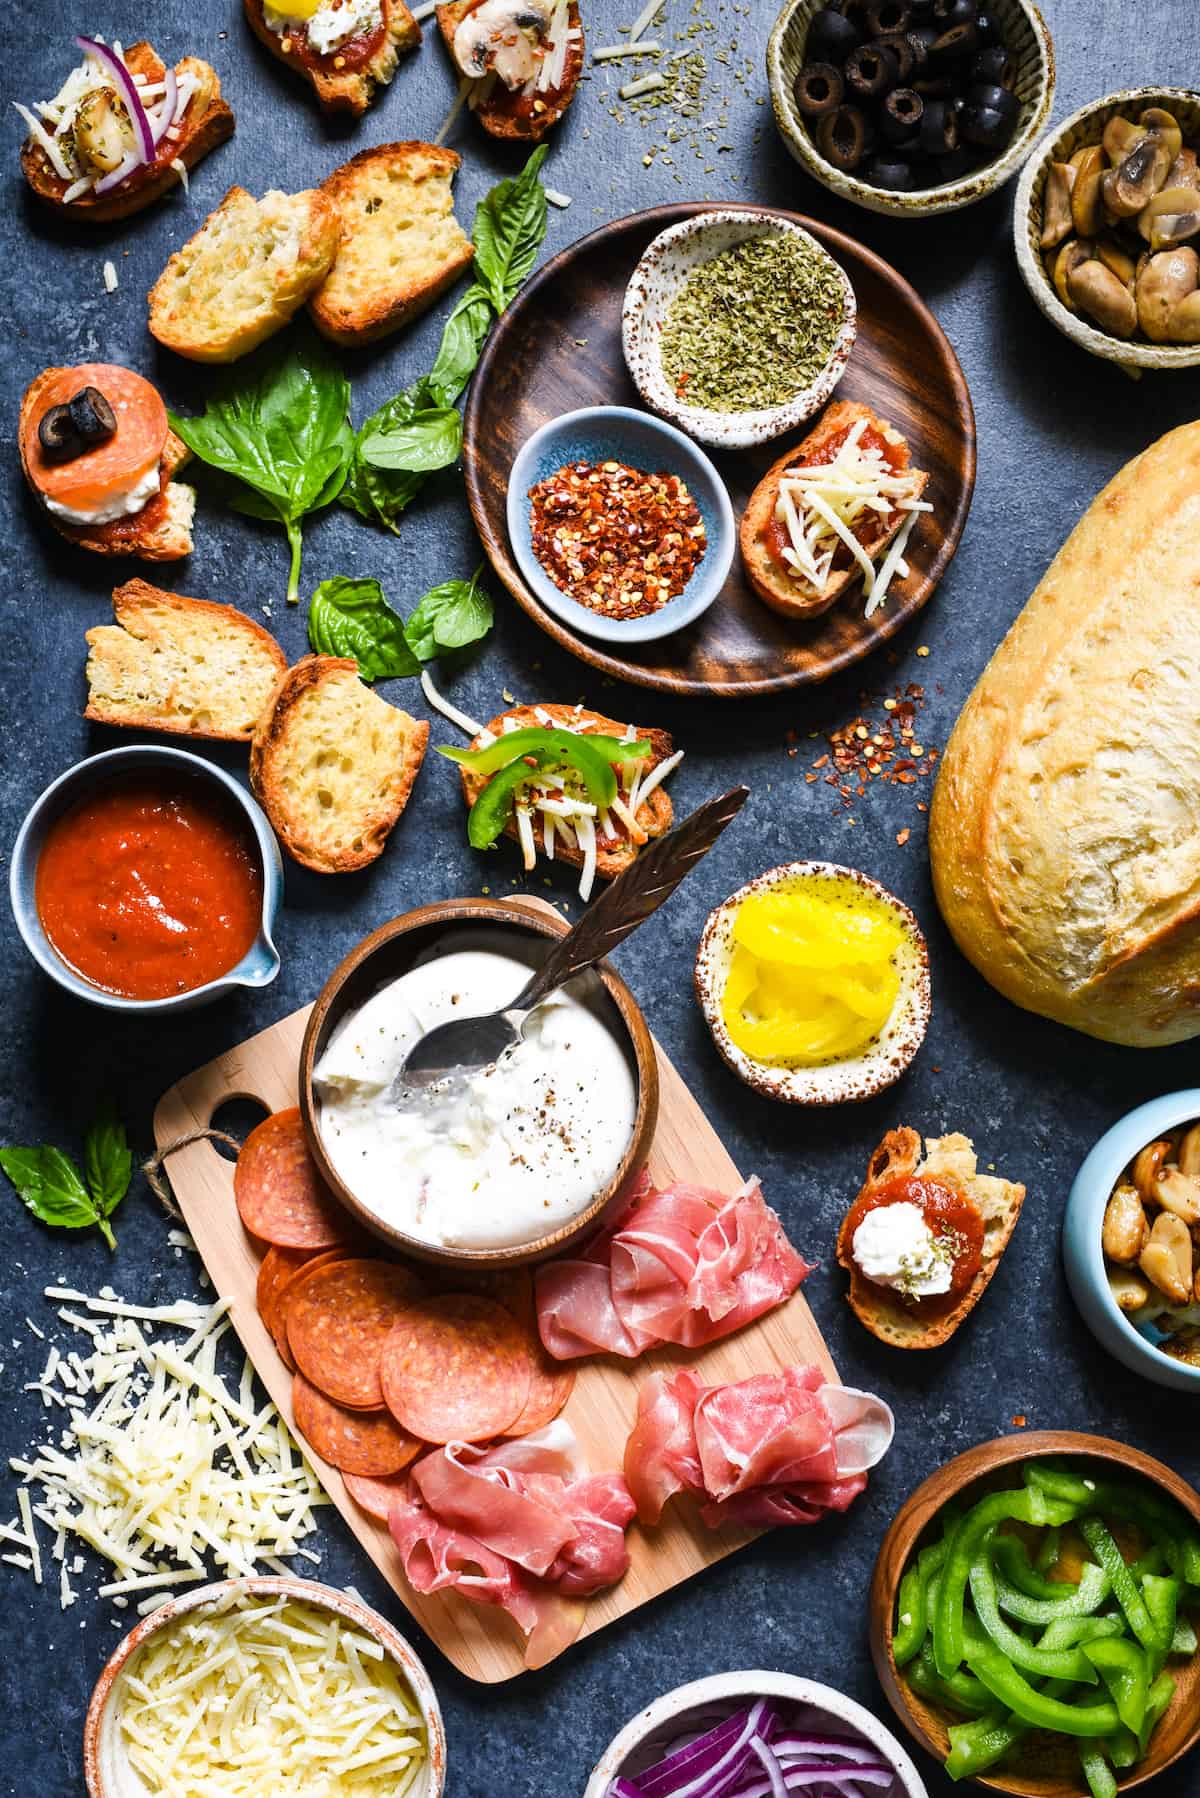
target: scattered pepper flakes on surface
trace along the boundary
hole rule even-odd
[[[911,833],[910,829],[906,827],[896,834],[896,845],[903,846],[909,841]]]
[[[917,648],[916,653],[918,657],[926,658],[931,654],[929,646],[922,645]]]
[[[1011,1419],[1012,1427],[1022,1429],[1026,1427],[1027,1419],[1025,1414],[1016,1414]]]
[[[872,781],[907,787],[932,774],[939,752],[917,741],[916,718],[925,705],[925,690],[914,682],[881,699],[864,691],[858,695],[864,710],[879,704],[883,715],[878,722],[863,714],[827,734],[835,773],[826,783],[835,786],[847,810]],[[814,774],[830,764],[830,753],[824,752],[810,764]]]

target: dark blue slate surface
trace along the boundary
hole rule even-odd
[[[806,1290],[846,1379],[885,1393],[901,1416],[897,1449],[847,1520],[767,1540],[574,1651],[549,1672],[491,1691],[471,1685],[429,1652],[451,1739],[451,1798],[577,1798],[596,1755],[633,1710],[677,1681],[724,1669],[767,1664],[830,1680],[884,1713],[864,1646],[864,1595],[877,1544],[895,1507],[928,1471],[957,1451],[1026,1421],[1103,1431],[1157,1453],[1195,1480],[1200,1467],[1195,1404],[1138,1383],[1102,1355],[1076,1319],[1061,1278],[1057,1227],[1071,1174],[1095,1136],[1134,1102],[1200,1080],[1199,1051],[1119,1052],[1025,1017],[998,999],[952,951],[931,901],[917,788],[878,790],[843,819],[823,784],[805,785],[808,736],[853,716],[860,694],[915,679],[928,687],[923,742],[940,746],[988,654],[1100,483],[1156,434],[1196,413],[1198,376],[1138,384],[1070,349],[1029,303],[1012,262],[1009,193],[948,220],[905,226],[842,207],[801,177],[774,136],[759,73],[773,6],[708,7],[754,68],[746,89],[732,81],[728,131],[710,177],[688,152],[643,168],[650,133],[612,119],[589,83],[557,137],[546,177],[575,201],[551,217],[549,252],[608,218],[677,196],[752,197],[813,210],[894,260],[935,308],[962,360],[979,414],[979,485],[962,549],[927,614],[899,640],[895,664],[879,660],[826,690],[767,706],[655,706],[589,675],[505,603],[489,648],[453,690],[477,714],[498,710],[501,693],[588,699],[611,711],[666,723],[690,753],[673,786],[681,807],[742,776],[755,788],[747,819],[621,960],[658,1032],[689,1077],[743,1169],[759,1171],[798,1244],[825,1263]],[[5,453],[0,488],[7,569],[0,610],[4,702],[0,840],[8,845],[32,797],[68,762],[117,739],[82,723],[84,629],[106,618],[114,569],[70,551],[35,520],[18,473],[12,438],[20,389],[45,364],[95,358],[127,362],[157,376],[176,404],[196,400],[206,376],[156,352],[145,330],[144,291],[230,182],[295,189],[318,179],[348,152],[344,136],[323,127],[294,78],[250,40],[234,0],[163,0],[150,14],[103,0],[79,16],[25,2],[0,23],[5,93],[29,102],[55,91],[76,28],[132,39],[147,24],[160,51],[210,57],[239,116],[239,134],[196,173],[192,202],[174,199],[109,236],[65,233],[30,207],[15,168],[19,126],[9,114],[3,221]],[[936,1009],[926,1048],[903,1086],[864,1109],[809,1116],[757,1101],[719,1065],[691,996],[690,957],[705,910],[748,873],[789,857],[818,854],[862,865],[914,905],[931,939]],[[312,997],[332,962],[374,925],[424,898],[515,886],[508,856],[481,864],[466,848],[452,770],[432,760],[384,858],[364,875],[325,882],[290,866],[279,938],[285,969],[273,989],[150,1031],[69,1003],[27,963],[6,913],[1,925],[6,993],[0,1140],[77,1142],[97,1091],[110,1084],[145,1149],[153,1101],[169,1081]],[[897,1122],[970,1131],[984,1156],[1028,1181],[1026,1216],[984,1306],[947,1350],[908,1360],[875,1345],[848,1316],[831,1253],[835,1227],[878,1135]],[[1,1567],[0,1758],[3,1791],[52,1798],[80,1790],[80,1729],[87,1693],[117,1635],[108,1606],[82,1603],[64,1616],[16,1570]],[[3,1457],[44,1434],[41,1403],[21,1390],[46,1353],[20,1320],[46,1321],[41,1286],[59,1275],[92,1289],[107,1279],[139,1301],[197,1291],[195,1266],[172,1256],[155,1202],[140,1185],[123,1209],[115,1264],[97,1240],[52,1239],[3,1195]],[[1194,9],[1184,0],[1046,0],[1061,72],[1056,116],[1119,86],[1195,78]],[[472,569],[478,553],[457,476],[437,479],[394,541],[333,510],[307,529],[306,589],[332,573],[375,573],[405,610],[431,583]],[[304,618],[281,605],[287,564],[282,537],[204,504],[182,589],[247,607],[275,601],[273,625],[292,657],[304,649]],[[439,46],[428,41],[348,147],[437,132],[454,87]],[[427,365],[437,319],[353,362],[359,415]],[[336,1520],[325,1528],[325,1575],[404,1615]],[[514,161],[463,123],[460,215]],[[589,0],[587,25],[599,43],[638,10],[634,0]],[[1195,1792],[1196,1764],[1160,1781],[1161,1798]],[[105,296],[100,265],[113,255],[121,289]],[[675,20],[691,19],[690,0],[669,0]],[[937,1798],[952,1788],[926,1764]]]

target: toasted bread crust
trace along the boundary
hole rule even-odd
[[[976,1306],[993,1277],[1017,1223],[1025,1195],[1025,1187],[995,1176],[977,1174],[972,1143],[960,1134],[926,1141],[924,1162],[919,1134],[910,1128],[889,1131],[872,1156],[860,1196],[888,1180],[914,1174],[927,1174],[956,1187],[975,1203],[985,1217],[983,1260],[975,1279],[951,1309],[922,1318],[920,1304],[906,1305],[899,1295],[864,1278],[853,1257],[848,1211],[839,1229],[836,1260],[851,1275],[847,1300],[859,1321],[882,1342],[902,1349],[927,1349],[943,1345]]]
[[[243,0],[246,18],[255,35],[276,58],[300,74],[311,84],[323,112],[360,118],[366,112],[380,89],[390,83],[398,66],[399,54],[419,45],[423,33],[403,0],[381,0],[385,29],[383,40],[376,53],[359,69],[337,71],[313,66],[294,49],[283,50],[284,37],[270,30],[265,21],[263,0]]]
[[[473,260],[474,247],[455,221],[450,184],[462,161],[454,151],[417,141],[382,145],[361,152],[327,178],[320,188],[338,210],[342,234],[336,261],[327,277],[308,303],[310,315],[324,337],[346,348],[380,339],[418,316],[460,276]],[[432,206],[420,205],[435,189]],[[438,249],[431,247],[440,227]],[[407,256],[409,272],[401,265]]]
[[[232,606],[172,593],[136,577],[113,590],[114,623],[87,631],[89,699],[84,715],[90,721],[212,740],[249,741],[262,704],[288,667],[280,644],[259,624]]]
[[[192,552],[191,526],[195,507],[195,489],[173,480],[174,474],[191,459],[191,450],[172,432],[168,432],[161,463],[160,492],[166,495],[166,511],[156,506],[144,528],[132,530],[128,519],[106,524],[78,526],[59,519],[45,507],[31,473],[25,451],[26,428],[30,414],[35,411],[44,391],[64,370],[51,367],[35,378],[22,397],[18,426],[18,443],[24,476],[49,524],[64,538],[82,548],[104,556],[126,556],[151,562],[180,560]]]
[[[579,33],[568,46],[562,85],[547,98],[538,97],[543,109],[528,116],[516,115],[506,109],[503,96],[487,98],[474,109],[476,118],[489,134],[502,139],[537,142],[557,123],[570,105],[583,70],[585,47],[581,17],[577,0],[570,0],[569,27]],[[453,58],[453,39],[460,23],[485,0],[444,0],[436,9],[437,21],[447,48]]]
[[[837,400],[828,407],[814,429],[795,447],[775,462],[755,488],[743,514],[739,532],[739,546],[748,578],[757,595],[775,611],[793,618],[811,618],[827,611],[863,574],[856,562],[837,572],[822,592],[784,571],[766,546],[766,535],[774,514],[780,478],[787,469],[796,467],[863,416],[881,433],[899,438],[893,427],[863,403]],[[889,528],[863,544],[867,552],[877,563],[905,521],[901,514]],[[917,497],[923,492],[929,475],[913,469],[918,478]]]
[[[252,788],[287,852],[303,865],[319,873],[349,872],[366,866],[381,854],[389,833],[405,808],[425,753],[430,726],[383,701],[359,680],[356,661],[310,654],[282,675],[256,726],[251,745],[250,774]],[[363,803],[353,803],[353,843],[330,847],[328,820],[315,818],[298,787],[313,753],[306,747],[314,728],[307,715],[314,695],[340,688],[352,715],[341,719],[337,749],[343,758],[356,746],[353,733],[366,717],[386,715],[399,754],[391,764],[378,752]]]
[[[188,171],[235,132],[235,115],[222,97],[219,77],[208,63],[189,56],[176,65],[176,74],[189,70],[211,83],[207,104],[199,105],[199,96],[194,96],[183,118],[183,128],[169,160],[155,162],[152,169],[138,171],[131,183],[99,197],[91,193],[64,205],[62,197],[68,187],[55,172],[43,149],[27,138],[19,155],[24,176],[38,199],[62,215],[92,223],[106,223],[137,214],[181,182],[180,173],[170,164],[179,160]],[[142,39],[124,53],[130,72],[146,75],[148,81],[160,80],[166,67],[148,42]]]
[[[492,720],[485,728],[497,737],[504,734],[505,720],[513,720],[521,728],[537,727],[545,722],[537,713],[548,714],[554,725],[577,728],[581,720],[589,720],[595,733],[621,737],[628,726],[582,707],[548,703],[536,706],[515,705]],[[672,803],[663,785],[658,786],[635,816],[649,839],[660,837],[671,827],[674,815]],[[596,875],[606,879],[614,878],[636,859],[639,847],[625,837],[617,849],[597,850]],[[650,741],[652,748],[646,771],[650,771],[674,752],[673,740],[666,731],[635,727],[637,738]],[[464,798],[469,808],[486,785],[487,779],[460,767]],[[584,862],[583,851],[558,840],[555,845],[554,859],[579,868]],[[519,841],[515,820],[509,819],[503,834]],[[545,850],[544,833],[534,820],[534,836],[540,850]],[[472,746],[481,747],[477,739]]]
[[[173,254],[149,294],[149,330],[160,342],[180,355],[205,363],[228,363],[243,357],[282,328],[324,279],[337,254],[341,221],[333,202],[317,188],[289,196],[272,190],[258,202],[244,189],[234,185],[189,241]],[[255,253],[266,238],[271,240],[270,258],[281,248],[284,254],[275,270]]]

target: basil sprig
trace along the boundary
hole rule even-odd
[[[0,1165],[30,1212],[46,1224],[66,1228],[98,1227],[110,1249],[117,1247],[109,1219],[125,1196],[131,1182],[132,1160],[124,1128],[110,1107],[104,1107],[90,1125],[85,1138],[83,1175],[69,1155],[52,1145],[0,1148]]]
[[[432,588],[420,601],[406,624],[387,602],[378,580],[336,577],[321,583],[313,594],[308,622],[310,644],[317,653],[356,659],[364,681],[419,675],[421,666],[446,651],[457,651],[483,638],[491,628],[495,611],[490,596],[478,585],[482,564],[469,581],[451,580]]]
[[[287,598],[290,604],[299,600],[302,517],[331,503],[342,490],[354,451],[354,434],[349,422],[350,388],[348,380],[314,336],[304,331],[286,345],[277,341],[225,377],[200,417],[186,418],[170,413],[170,426],[198,458],[237,484],[228,497],[233,509],[284,526],[292,551]]]

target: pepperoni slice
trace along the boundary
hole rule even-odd
[[[301,1276],[287,1303],[286,1324],[289,1344],[300,1371],[331,1400],[351,1410],[373,1410],[384,1404],[379,1368],[382,1351],[396,1321],[421,1291],[417,1276],[404,1267],[376,1260],[351,1259],[334,1261]]]
[[[529,1335],[511,1314],[493,1300],[474,1294],[449,1294],[406,1307],[383,1348],[381,1375],[384,1400],[398,1423],[411,1434],[431,1443],[487,1440],[504,1434],[520,1415],[529,1398],[533,1369]]]
[[[80,512],[94,512],[115,495],[127,492],[161,462],[169,428],[166,407],[157,390],[139,374],[118,365],[86,364],[46,371],[37,400],[26,419],[23,452],[31,481],[42,496]],[[44,458],[37,432],[42,418],[54,406],[66,404],[88,385],[97,388],[111,405],[118,424],[114,435],[69,461],[57,464]]]
[[[273,1113],[253,1130],[239,1152],[234,1177],[235,1202],[244,1226],[252,1235],[280,1247],[314,1250],[330,1248],[342,1242],[348,1233],[347,1220],[323,1183],[307,1149],[298,1107]]]
[[[256,1297],[261,1318],[271,1335],[281,1358],[290,1371],[296,1372],[296,1365],[287,1338],[287,1307],[302,1278],[319,1267],[331,1262],[349,1258],[350,1251],[344,1247],[321,1251],[283,1249],[271,1244],[260,1267]]]
[[[407,1475],[403,1473],[384,1477],[367,1477],[344,1472],[343,1479],[347,1491],[354,1500],[369,1516],[386,1525],[393,1504],[403,1495],[407,1486]]]
[[[335,1404],[297,1372],[293,1378],[292,1401],[296,1427],[317,1455],[344,1473],[378,1478],[399,1472],[415,1458],[423,1445],[401,1429],[387,1411],[354,1412]]]
[[[555,1362],[538,1344],[531,1350],[533,1367],[529,1396],[519,1416],[507,1429],[506,1434],[513,1437],[526,1436],[550,1423],[561,1413],[571,1396],[576,1376],[574,1368]]]

